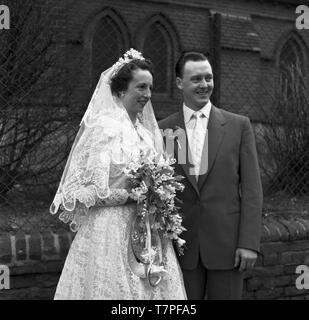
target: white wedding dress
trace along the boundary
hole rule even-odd
[[[163,278],[157,287],[151,287],[146,278],[141,278],[136,275],[131,268],[128,257],[130,230],[133,220],[136,214],[136,205],[132,204],[126,205],[122,204],[127,200],[126,179],[122,171],[122,165],[110,163],[110,176],[111,193],[108,199],[99,202],[89,210],[87,217],[83,222],[72,243],[57,287],[54,299],[69,299],[88,300],[92,299],[123,300],[179,300],[186,299],[186,295],[182,275],[172,243],[168,243],[165,257],[167,273],[164,273]],[[150,148],[149,144],[152,140],[148,131],[139,123],[138,130],[134,130],[133,134],[130,138],[134,143],[132,149],[133,153],[138,154],[141,149]]]

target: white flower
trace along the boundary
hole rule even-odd
[[[145,60],[141,53],[136,50],[132,48],[126,52],[123,57],[120,57],[117,62],[113,65],[114,69],[114,71],[112,77],[126,64],[130,62],[130,61],[134,59]]]
[[[175,187],[168,185],[166,185],[165,188],[170,191],[170,192],[174,194],[176,191]]]
[[[186,241],[180,238],[177,239],[177,243],[181,248],[186,242]]]
[[[160,187],[156,189],[156,191],[162,201],[168,200],[170,196],[170,192],[165,188],[162,186],[160,186]]]
[[[157,252],[156,248],[152,247],[150,250],[150,252],[147,252],[149,251],[145,249],[143,253],[140,255],[146,263],[149,263],[153,261]]]
[[[146,194],[148,190],[148,189],[144,182],[141,187],[139,187],[132,189],[130,196],[132,198],[138,202],[139,203],[141,203],[145,198],[146,200]]]

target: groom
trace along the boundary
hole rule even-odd
[[[262,204],[262,190],[253,131],[248,118],[225,111],[216,107],[211,103],[210,99],[214,86],[212,68],[207,58],[202,53],[190,52],[182,55],[176,65],[176,85],[182,91],[183,101],[180,111],[159,122],[160,127],[164,134],[172,131],[172,139],[170,133],[165,136],[166,147],[171,138],[174,142],[174,155],[177,160],[175,171],[186,178],[182,181],[186,188],[177,196],[182,200],[181,209],[184,216],[183,225],[187,230],[182,234],[182,238],[186,240],[186,248],[179,260],[183,273],[188,299],[217,299],[221,300],[232,299],[241,299],[243,283],[243,272],[253,267],[259,251]]]

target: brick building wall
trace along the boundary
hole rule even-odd
[[[303,2],[299,0],[239,0],[235,1],[195,0],[188,1],[174,0],[47,0],[44,10],[54,37],[54,53],[66,79],[53,94],[59,97],[66,94],[70,95],[70,107],[79,120],[86,109],[95,85],[93,67],[95,58],[93,54],[98,43],[93,43],[96,29],[101,21],[108,17],[114,28],[119,28],[118,49],[110,52],[108,59],[101,58],[102,69],[95,72],[99,73],[112,63],[128,48],[134,47],[145,52],[149,51],[143,44],[153,25],[160,25],[166,40],[154,55],[154,62],[166,48],[168,60],[165,68],[156,67],[156,73],[166,73],[167,89],[163,95],[154,91],[153,100],[156,116],[160,119],[178,110],[181,103],[181,96],[176,88],[173,67],[181,51],[195,50],[208,53],[214,68],[215,80],[215,91],[212,99],[214,103],[225,109],[249,116],[252,121],[263,122],[263,113],[272,108],[276,87],[276,78],[278,74],[278,57],[285,42],[292,36],[299,44],[302,52],[307,58],[309,51],[309,30],[296,30],[295,25],[295,6]],[[304,74],[309,77],[308,60]],[[102,30],[102,40],[106,40],[105,34]],[[108,48],[109,42],[102,43]]]
[[[243,294],[243,299],[248,300],[300,299],[309,299],[309,289],[296,289],[296,280],[300,275],[295,272],[298,265],[304,265],[309,267],[309,222],[301,218],[293,219],[264,217],[262,228],[262,237],[261,254],[254,269],[246,273]],[[74,235],[69,232],[56,233],[12,234],[0,235],[0,265],[8,265],[10,272],[10,289],[0,289],[0,300],[29,299],[52,299],[54,294],[65,259]]]
[[[69,106],[72,116],[72,131],[77,130],[79,122],[88,105],[96,83],[96,76],[112,64],[126,49],[133,47],[148,53],[157,50],[152,60],[155,62],[160,59],[160,53],[166,53],[168,60],[162,68],[160,64],[155,66],[155,74],[163,73],[167,81],[166,92],[162,93],[156,92],[156,82],[152,100],[158,121],[179,110],[182,102],[180,93],[175,86],[174,64],[181,51],[195,50],[208,53],[214,70],[215,89],[211,101],[221,108],[247,116],[257,125],[256,136],[263,135],[265,119],[279,101],[280,56],[287,41],[291,41],[298,46],[295,51],[304,56],[304,81],[309,83],[309,30],[296,30],[295,23],[296,18],[295,9],[296,5],[301,4],[302,0],[270,0],[266,1],[256,0],[204,0],[181,1],[177,0],[66,0],[48,0],[55,11],[53,26],[55,30],[59,59],[64,61],[63,66],[68,79],[65,83],[71,88],[61,87],[66,92],[70,92]],[[167,41],[157,48],[150,47],[152,36],[145,47],[143,43],[153,25],[159,25]],[[102,30],[98,36],[95,31],[101,22],[109,18],[108,30]],[[116,32],[116,37],[107,38],[111,28]],[[266,155],[259,152],[259,159],[264,162]],[[262,172],[263,183],[270,178]],[[99,47],[103,51],[101,58],[99,50],[94,50]],[[109,49],[110,42],[113,42],[113,47]],[[286,52],[288,59],[290,53]],[[264,150],[263,146],[258,150]]]
[[[181,103],[181,97],[174,84],[173,66],[180,51],[196,50],[209,53],[214,68],[217,91],[212,98],[220,107],[249,116],[254,121],[263,121],[260,108],[267,110],[272,107],[272,98],[274,94],[274,80],[277,74],[278,55],[285,40],[292,34],[299,39],[305,52],[309,52],[309,32],[295,30],[295,7],[300,1],[224,0],[219,2],[212,0],[204,1],[194,0],[190,1],[168,0],[126,0],[69,0],[61,2],[57,0],[49,0],[55,3],[59,16],[55,15],[55,26],[59,41],[67,43],[62,55],[66,57],[66,66],[71,67],[70,76],[76,88],[72,105],[83,112],[86,108],[94,88],[92,73],[93,55],[92,42],[96,25],[108,15],[120,31],[119,44],[120,52],[115,52],[111,61],[115,61],[124,50],[133,47],[143,51],[147,51],[143,44],[150,26],[157,22],[165,28],[165,32],[171,41],[168,41],[168,92],[162,95],[154,92],[153,99],[156,115],[160,119],[178,110]],[[81,61],[80,67],[76,70],[76,59]],[[219,15],[221,19],[214,21],[215,15]],[[162,72],[158,66],[155,72]],[[265,82],[265,72],[268,77]],[[265,96],[265,86],[267,91]]]

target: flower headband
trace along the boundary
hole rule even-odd
[[[120,69],[126,64],[133,60],[133,59],[144,60],[145,60],[141,53],[136,50],[132,48],[126,52],[123,56],[124,57],[120,57],[118,61],[113,65],[114,69],[112,77],[116,74],[117,74]]]

